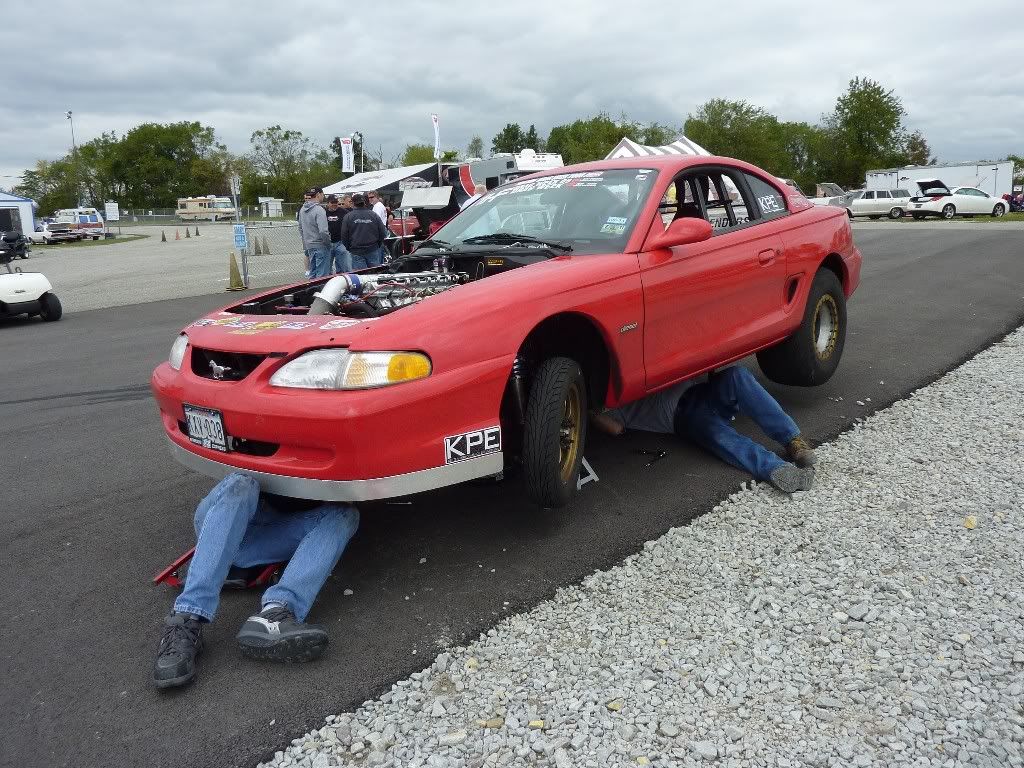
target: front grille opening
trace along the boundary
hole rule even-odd
[[[229,381],[241,381],[254,371],[267,356],[263,354],[253,354],[217,351],[193,347],[191,357],[192,372],[196,375],[207,379]]]
[[[268,457],[274,455],[280,447],[279,444],[230,436],[228,438],[231,451],[247,455],[263,457]],[[178,420],[177,424],[182,435],[188,437],[189,434],[186,421]]]

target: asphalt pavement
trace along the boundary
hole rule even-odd
[[[170,462],[148,386],[149,372],[165,357],[176,332],[193,318],[227,301],[223,294],[67,314],[60,323],[19,320],[0,323],[0,437],[5,465],[0,503],[0,609],[5,620],[0,639],[5,678],[1,691],[0,764],[15,766],[251,766],[332,713],[351,708],[427,664],[441,648],[473,637],[506,615],[534,605],[565,585],[639,550],[644,542],[707,511],[746,480],[744,475],[667,437],[634,434],[618,440],[595,435],[585,452],[600,480],[585,486],[574,506],[559,512],[542,512],[527,505],[514,477],[499,485],[468,485],[415,497],[410,503],[365,505],[362,526],[309,618],[329,626],[333,642],[324,658],[310,665],[279,667],[242,660],[232,638],[259,596],[227,593],[217,622],[210,628],[197,682],[184,690],[158,694],[149,679],[160,626],[175,591],[152,585],[151,576],[192,544],[191,511],[212,483]],[[832,381],[816,390],[768,386],[814,441],[828,438],[941,374],[1024,321],[1024,254],[1020,229],[977,228],[858,228],[857,241],[865,256],[862,286],[849,304],[849,330],[843,362]],[[649,467],[638,449],[662,449],[670,455]]]

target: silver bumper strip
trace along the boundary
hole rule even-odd
[[[392,476],[362,480],[322,480],[273,474],[236,467],[192,453],[167,438],[172,455],[179,463],[198,472],[220,479],[235,471],[255,478],[263,491],[290,497],[327,501],[357,502],[409,495],[497,474],[503,471],[503,453],[499,452],[438,467]]]

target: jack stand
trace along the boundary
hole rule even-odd
[[[249,589],[267,585],[277,580],[287,563],[280,562],[241,570],[245,572],[244,580],[229,579],[224,585],[229,588]],[[166,568],[157,574],[153,580],[154,584],[165,584],[177,588],[182,587],[184,583],[179,574],[181,568],[191,560],[195,553],[194,547],[175,560]],[[256,574],[249,578],[252,573]]]

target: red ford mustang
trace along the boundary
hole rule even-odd
[[[804,197],[753,165],[722,157],[663,157],[594,162],[526,177],[493,190],[416,249],[383,268],[313,281],[263,293],[186,326],[151,379],[173,455],[185,465],[215,477],[240,469],[256,477],[265,490],[295,497],[356,501],[405,495],[501,473],[512,460],[521,463],[528,493],[540,506],[564,506],[575,492],[585,443],[588,409],[624,403],[756,352],[765,375],[778,382],[809,387],[827,381],[839,364],[846,332],[846,300],[858,286],[861,262],[844,209],[812,206]]]

